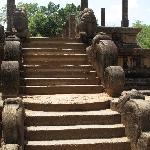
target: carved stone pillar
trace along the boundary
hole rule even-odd
[[[86,8],[88,8],[88,0],[81,0],[81,11],[82,11]]]
[[[75,15],[70,15],[69,20],[69,38],[75,38],[76,32],[76,24]]]
[[[129,27],[128,13],[128,0],[122,0],[122,19],[121,26],[124,27]]]
[[[105,8],[101,8],[101,26],[105,26]]]
[[[13,16],[15,9],[15,0],[7,0],[7,31],[12,32],[13,24]]]

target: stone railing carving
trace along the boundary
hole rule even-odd
[[[96,18],[94,14],[94,11],[93,10],[89,8],[85,8],[82,12],[81,10],[81,13],[79,17],[79,22],[77,26],[77,33],[79,34],[81,41],[85,43],[90,44],[92,40],[96,34],[97,28],[97,23]]]
[[[7,0],[7,29],[6,34],[7,38],[9,36],[15,35],[19,38],[23,40],[26,40],[24,39],[28,38],[29,34],[28,25],[28,20],[27,15],[25,10],[16,8],[15,1],[16,0]]]
[[[118,54],[116,45],[114,43],[109,36],[103,33],[100,33],[94,37],[92,41],[92,45],[91,46],[87,48],[87,52],[89,60],[92,63],[96,70],[99,77],[103,80],[104,76],[104,71],[106,67],[110,66],[117,65],[117,58]],[[109,57],[110,59],[107,58]]]
[[[116,101],[117,100],[112,101],[111,106],[112,110],[118,111],[121,115],[122,123],[125,125],[126,129],[126,134],[127,136],[131,141],[132,150],[149,150],[150,146],[150,104],[150,100],[146,100],[144,95],[138,91],[137,90],[133,90],[129,92],[123,92],[121,97]]]
[[[14,13],[13,22],[14,29],[15,35],[21,39],[25,39],[29,37],[28,21],[27,15],[25,10],[21,9],[16,9]]]
[[[94,37],[92,41],[92,45],[87,48],[87,54],[90,62],[95,68],[98,76],[101,80],[101,82],[104,86],[106,90],[107,93],[112,96],[116,96],[120,95],[123,90],[125,79],[125,77],[123,69],[119,66],[117,66],[118,55],[118,51],[116,46],[109,36],[104,33],[100,33]]]
[[[5,99],[4,102],[3,110],[2,115],[2,127],[3,137],[2,137],[4,141],[4,147],[9,147],[8,144],[13,144],[12,147],[14,147],[19,148],[16,150],[23,149],[24,145],[24,115],[25,117],[24,107],[22,101],[22,99],[18,98],[8,98],[10,99]],[[8,150],[12,150],[14,149],[10,149]]]
[[[20,65],[22,61],[21,51],[22,49],[19,39],[14,36],[10,36],[5,39],[5,43],[3,51],[1,69],[1,79],[2,85],[1,83],[2,93],[3,106],[2,115],[2,145],[2,150],[23,150],[24,148],[24,116],[25,116],[23,103],[21,98],[17,97],[19,96],[20,73]]]

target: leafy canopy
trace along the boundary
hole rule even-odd
[[[29,28],[31,36],[42,36],[53,37],[60,33],[62,30],[64,24],[67,20],[70,14],[74,14],[76,15],[79,13],[80,7],[79,5],[78,7],[73,4],[65,4],[67,5],[63,8],[60,8],[60,6],[58,3],[57,5],[50,1],[47,6],[40,6],[36,3],[21,3],[23,2],[18,3],[17,8],[22,8],[27,11],[26,12],[28,17],[29,24]],[[0,22],[4,21],[4,19],[6,15],[6,7],[4,7],[2,13],[4,13],[0,15]]]
[[[133,25],[133,27],[142,28],[142,31],[138,34],[137,39],[137,40],[139,44],[142,48],[150,48],[150,25],[143,24],[141,21],[136,21]]]

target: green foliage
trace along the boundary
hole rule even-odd
[[[29,3],[31,4],[25,3],[18,3],[18,8],[24,8],[26,11],[28,18],[29,22],[29,26],[30,32],[32,36],[47,36],[52,37],[56,35],[57,33],[58,27],[56,18],[58,13],[57,13],[59,9],[59,5],[55,5],[54,3],[50,2],[49,2],[48,6],[38,6],[38,4],[36,3]]]
[[[65,23],[69,16],[69,15],[73,13],[73,14],[77,14],[79,9],[79,7],[77,7],[73,4],[67,4],[65,8],[60,8],[60,6],[59,4],[57,5],[52,2],[50,2],[49,1],[48,6],[38,6],[38,4],[36,3],[29,3],[31,4],[25,3],[19,3],[17,7],[24,8],[26,11],[28,16],[29,22],[29,26],[30,32],[32,36],[42,36],[53,37],[60,33],[63,27],[64,21]]]
[[[28,3],[30,4],[26,3],[19,2],[17,5],[17,8],[24,8],[22,9],[26,10],[27,14],[29,18],[34,15],[38,12],[39,8],[37,3]]]
[[[142,31],[138,34],[137,38],[139,45],[143,48],[150,48],[150,25],[143,24],[141,21],[136,21],[133,25],[133,27],[142,28]]]
[[[79,6],[77,7],[73,4],[67,4],[64,8],[60,8],[60,6],[58,3],[57,5],[50,1],[47,6],[40,6],[36,3],[21,3],[23,2],[18,3],[17,8],[22,8],[27,11],[26,12],[28,17],[29,25],[29,29],[32,37],[33,36],[42,36],[53,37],[60,33],[62,30],[64,24],[67,20],[70,14],[75,14],[76,16],[79,12],[80,8]],[[3,14],[0,15],[0,22],[5,20],[7,20],[3,18],[6,16],[6,7],[5,7],[1,10],[3,10]]]
[[[6,6],[5,6],[1,8],[0,11],[0,22],[1,24],[5,24],[6,22],[6,13],[7,9],[6,11]]]

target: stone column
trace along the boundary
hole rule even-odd
[[[81,0],[81,11],[82,11],[86,8],[88,8],[88,0]]]
[[[3,59],[4,53],[4,51],[5,37],[5,35],[4,28],[1,24],[0,27],[0,65]]]
[[[122,0],[122,19],[121,26],[124,27],[129,27],[128,13],[128,0]]]
[[[101,8],[101,26],[105,26],[105,8]]]
[[[12,32],[13,24],[13,16],[15,9],[15,0],[7,0],[7,31]]]
[[[75,15],[70,15],[69,18],[69,38],[75,38],[76,32],[76,24]]]
[[[0,49],[1,47],[1,43],[3,47],[5,40],[5,39],[4,26],[0,25]]]

